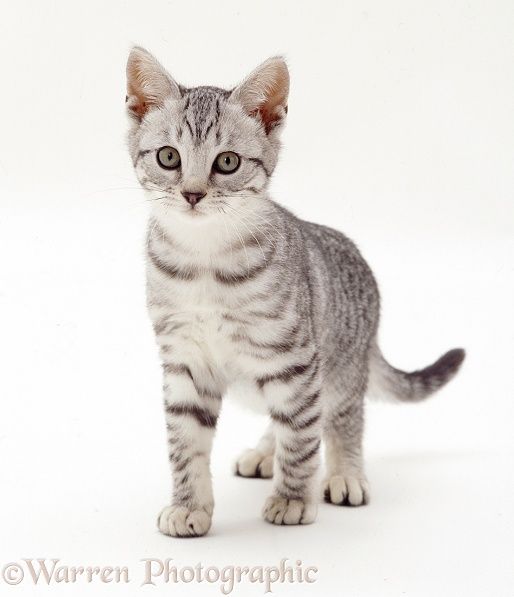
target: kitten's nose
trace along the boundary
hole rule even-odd
[[[201,199],[205,197],[206,193],[205,192],[201,192],[181,191],[181,193],[191,206],[194,207]]]

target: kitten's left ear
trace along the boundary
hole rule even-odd
[[[287,105],[289,89],[289,73],[285,60],[281,57],[275,57],[267,60],[253,71],[231,94],[231,98],[239,102],[250,116],[260,118],[268,135],[273,128],[282,123],[287,112]]]
[[[127,95],[126,102],[129,113],[139,121],[151,108],[162,106],[165,100],[170,97],[178,99],[182,96],[178,85],[162,66],[148,51],[140,47],[134,47],[130,53],[127,64]]]

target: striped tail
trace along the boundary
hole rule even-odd
[[[371,349],[370,358],[370,366],[369,389],[373,396],[383,396],[405,402],[417,402],[423,400],[438,390],[453,378],[458,371],[465,357],[465,351],[460,348],[450,350],[432,364],[423,369],[412,372],[405,372],[393,367],[386,361],[376,343]]]

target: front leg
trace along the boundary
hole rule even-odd
[[[172,471],[173,489],[171,504],[163,509],[158,518],[158,528],[164,534],[180,537],[200,536],[206,534],[210,528],[214,504],[210,468],[210,458],[212,443],[221,402],[221,394],[215,390],[203,387],[193,375],[191,367],[185,363],[165,362],[163,366],[164,374],[164,402],[170,462]]]
[[[263,516],[266,521],[276,524],[294,525],[312,523],[316,519],[318,498],[317,477],[321,436],[321,413],[320,394],[321,384],[316,357],[308,363],[292,366],[258,381],[262,386],[268,403],[276,443],[274,461],[274,493],[266,501],[263,511]]]

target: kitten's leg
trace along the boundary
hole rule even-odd
[[[263,516],[269,523],[289,525],[313,523],[316,517],[319,497],[317,475],[319,467],[319,452],[321,440],[321,425],[320,382],[317,362],[313,360],[309,365],[293,367],[271,378],[263,388],[269,406],[275,438],[274,475],[274,491],[264,505]]]
[[[210,468],[210,453],[221,402],[221,394],[215,391],[200,388],[192,376],[190,367],[184,364],[164,363],[164,402],[170,461],[173,481],[173,494],[170,506],[164,508],[158,517],[158,527],[162,533],[174,536],[203,536],[210,528],[214,504]]]
[[[360,506],[369,502],[369,487],[363,468],[362,446],[363,424],[363,399],[361,395],[349,402],[343,403],[329,418],[324,434],[327,474],[324,484],[324,491],[325,501],[333,504],[347,506]]]
[[[242,453],[235,464],[235,471],[237,475],[245,477],[262,478],[271,478],[273,475],[273,459],[275,448],[275,438],[272,425],[270,425],[265,433],[259,441],[255,449],[249,449]]]

